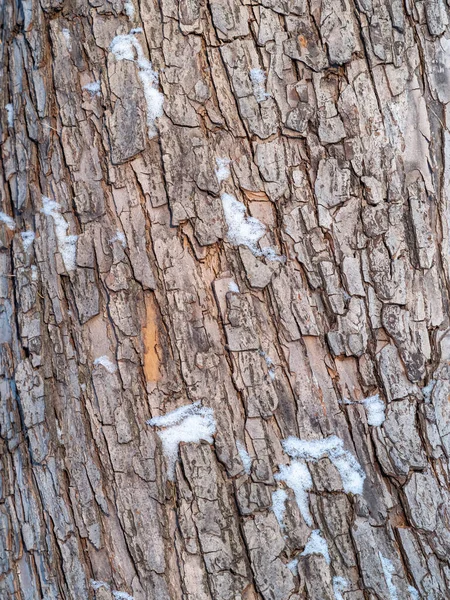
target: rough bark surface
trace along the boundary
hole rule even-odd
[[[0,595],[1,599],[194,600],[405,600],[450,598],[450,470],[450,342],[449,323],[450,113],[450,13],[446,0],[174,0],[4,0],[1,6],[0,83],[1,136],[0,293]],[[155,418],[192,403],[190,417],[170,426]],[[164,434],[181,439],[176,465],[163,444]]]

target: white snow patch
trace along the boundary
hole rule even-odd
[[[246,215],[247,210],[244,204],[240,202],[232,195],[225,193],[221,196],[226,221],[228,226],[228,240],[235,245],[243,245],[248,247],[253,253],[258,255],[261,251],[257,247],[257,243],[266,232],[265,226],[257,219]]]
[[[372,426],[380,426],[384,423],[385,419],[385,404],[380,398],[378,394],[377,394],[363,400],[362,403],[364,406],[366,411],[368,424]]]
[[[157,118],[161,117],[163,113],[163,108],[164,96],[158,89],[158,74],[153,70],[151,62],[145,58],[141,45],[133,34],[116,36],[111,43],[110,49],[118,61],[122,60],[126,60],[137,63],[138,69],[138,75],[142,85],[147,107],[147,116],[148,136],[151,140],[156,134],[155,122]]]
[[[305,523],[311,527],[313,523],[309,508],[308,491],[312,489],[313,484],[311,475],[306,465],[303,463],[297,461],[293,461],[290,465],[279,465],[279,473],[275,474],[275,480],[285,482],[287,486],[293,490],[296,500],[298,506]]]
[[[5,105],[5,109],[7,114],[7,123],[8,127],[12,128],[14,125],[14,108],[12,103],[9,103]]]
[[[415,587],[409,585],[408,587],[408,591],[412,600],[420,600],[420,598],[419,593]]]
[[[346,493],[362,494],[364,481],[366,476],[363,470],[354,456],[343,448],[343,441],[338,437],[333,435],[326,438],[308,441],[291,436],[282,441],[283,448],[287,454],[294,458],[299,458],[307,460],[316,461],[327,456],[337,469],[341,477],[343,488]]]
[[[153,418],[146,422],[150,425],[162,428],[162,430],[157,432],[161,440],[164,453],[166,457],[168,470],[167,476],[169,480],[173,481],[175,473],[175,466],[178,456],[178,451],[180,442],[193,443],[197,443],[203,440],[213,444],[213,436],[216,431],[216,425],[213,414],[213,409],[201,406],[199,400],[193,404],[187,406],[183,406],[170,412],[163,416]]]
[[[281,529],[284,529],[283,519],[286,511],[286,507],[285,504],[287,500],[288,496],[284,489],[278,489],[272,493],[272,510],[279,524]]]
[[[0,222],[3,222],[9,230],[14,230],[16,226],[14,219],[5,213],[1,212],[0,213]]]
[[[243,443],[238,440],[236,442],[236,447],[237,449],[246,474],[250,474],[251,470],[252,462],[252,460],[245,447]]]
[[[393,582],[393,576],[395,572],[395,568],[391,560],[390,560],[385,557],[379,551],[379,556],[381,563],[384,576],[386,583],[390,596],[390,600],[398,600],[397,589]]]
[[[330,558],[329,554],[327,541],[323,538],[319,529],[312,531],[304,550],[300,556],[306,556],[314,554],[319,554],[323,555],[327,563],[330,564]]]
[[[81,88],[85,90],[92,96],[100,95],[100,91],[101,87],[100,80],[96,80],[98,81],[90,82]]]
[[[215,173],[219,183],[229,178],[230,172],[229,165],[231,161],[227,158],[216,158],[216,163],[217,167]]]
[[[134,17],[135,13],[135,9],[133,4],[130,0],[126,0],[128,1],[124,2],[124,6],[123,8],[125,13],[131,21]]]
[[[134,597],[125,592],[114,590],[112,590],[112,594],[116,600],[134,600]]]
[[[334,595],[336,600],[344,600],[342,593],[348,590],[349,584],[348,580],[344,578],[339,576],[334,576],[332,582]]]
[[[234,281],[230,281],[229,286],[228,288],[230,292],[236,293],[240,293],[239,287],[238,286]]]
[[[112,373],[116,372],[117,368],[115,364],[105,355],[104,355],[95,359],[93,364],[96,366],[99,365],[103,366],[108,372],[112,374]]]
[[[272,248],[259,249],[257,243],[266,233],[266,226],[257,219],[246,214],[247,210],[246,206],[235,198],[232,194],[224,193],[221,196],[225,219],[228,226],[227,238],[229,242],[236,246],[243,245],[249,248],[255,256],[264,256],[271,260],[279,260],[280,258]]]
[[[117,241],[120,242],[123,248],[126,248],[127,245],[126,238],[123,232],[117,230],[115,236],[108,241],[111,243],[113,243]]]
[[[347,405],[352,405],[361,403],[365,406],[368,424],[372,426],[380,426],[384,423],[385,419],[385,405],[383,400],[379,397],[379,393],[359,401],[354,402],[347,398],[343,398],[339,403]]]
[[[58,248],[63,260],[66,270],[71,271],[76,268],[76,244],[78,237],[77,235],[67,235],[67,231],[69,226],[65,219],[60,213],[60,205],[54,201],[46,197],[42,198],[43,204],[42,213],[53,218]]]
[[[253,89],[253,93],[258,103],[264,102],[266,100],[271,97],[270,93],[267,93],[265,87],[266,79],[266,75],[262,69],[255,69],[250,69],[250,77],[252,84]]]
[[[23,246],[25,253],[29,248],[33,242],[35,238],[35,233],[32,231],[26,231],[20,233],[22,240]]]
[[[65,28],[63,28],[62,31],[62,33],[65,39],[67,48],[70,52],[72,50],[71,35],[69,29]]]

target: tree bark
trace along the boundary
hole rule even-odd
[[[450,15],[446,0],[160,0],[7,0],[2,5],[1,81],[0,328],[1,451],[0,506],[0,597],[6,599],[127,600],[434,600],[450,598],[449,459],[450,451],[449,292],[450,134],[447,128],[450,97]]]

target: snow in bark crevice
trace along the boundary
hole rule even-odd
[[[16,225],[14,219],[5,213],[4,212],[0,212],[0,222],[3,222],[7,228],[11,230],[11,231],[15,229]]]
[[[269,98],[271,98],[271,94],[266,91],[266,75],[263,70],[258,68],[250,69],[249,75],[252,83],[253,93],[258,103],[262,103]]]
[[[78,236],[76,235],[67,235],[67,231],[70,227],[60,212],[61,208],[59,204],[49,198],[44,196],[42,199],[43,205],[41,212],[53,219],[58,249],[62,257],[66,271],[74,271],[76,267],[76,247]]]
[[[284,525],[283,521],[286,510],[286,502],[288,498],[287,492],[281,488],[272,493],[272,510],[279,524],[280,529],[284,530]]]
[[[343,399],[342,403],[346,405],[362,404],[365,409],[367,417],[367,422],[370,426],[379,427],[384,423],[386,417],[385,413],[386,407],[384,401],[380,398],[379,393],[358,401],[352,401],[346,398]]]
[[[35,233],[32,231],[25,231],[20,233],[22,240],[23,247],[25,252],[27,252],[33,242],[34,242],[35,238]]]
[[[285,257],[279,256],[273,248],[267,247],[262,249],[258,247],[258,242],[267,232],[266,226],[254,217],[247,215],[247,209],[245,205],[239,201],[232,195],[224,192],[221,197],[225,220],[228,227],[227,238],[230,243],[236,246],[245,246],[257,257],[265,257],[269,260],[284,262]]]
[[[308,526],[312,527],[313,523],[312,517],[309,508],[309,503],[308,492],[313,488],[313,483],[311,475],[307,467],[303,462],[297,461],[292,461],[290,465],[279,465],[279,472],[275,474],[274,478],[278,481],[284,482],[287,486],[293,490],[298,507],[305,522]]]
[[[201,406],[199,400],[191,405],[183,406],[170,412],[165,415],[153,418],[147,421],[150,426],[159,428],[157,433],[161,440],[165,457],[167,462],[167,478],[173,482],[175,475],[175,465],[178,458],[179,450],[179,445],[181,442],[190,443],[198,443],[203,440],[213,444],[213,436],[216,432],[216,425],[212,408]]]
[[[138,76],[141,82],[145,98],[147,110],[147,117],[148,136],[151,140],[157,133],[155,122],[157,118],[162,117],[163,111],[164,95],[158,90],[159,80],[158,73],[153,70],[152,64],[145,56],[141,44],[134,35],[141,32],[136,28],[133,33],[115,36],[110,45],[110,50],[114,55],[117,61],[127,60],[138,65]]]
[[[246,474],[250,474],[252,465],[252,460],[246,449],[245,445],[239,440],[237,440],[236,443],[236,447],[242,463]]]
[[[230,170],[229,165],[231,161],[227,158],[216,158],[216,166],[215,173],[218,180],[219,184],[224,181],[230,177]]]
[[[101,365],[111,374],[117,371],[117,368],[115,364],[105,355],[104,355],[95,359],[93,364],[96,366]]]
[[[383,556],[381,552],[378,553],[382,568],[387,588],[388,588],[390,600],[398,600],[398,596],[397,589],[393,581],[393,576],[395,573],[395,568],[391,560]]]
[[[304,549],[300,556],[306,556],[316,554],[322,555],[325,559],[328,565],[331,562],[326,539],[322,535],[321,531],[318,529],[313,531],[312,531]]]
[[[100,80],[96,80],[85,85],[81,88],[85,90],[92,96],[100,95],[101,85]]]
[[[362,494],[366,475],[355,457],[349,452],[344,449],[343,441],[337,435],[333,435],[326,438],[307,441],[291,436],[281,442],[285,452],[294,459],[303,459],[307,461],[316,461],[327,456],[339,473],[342,481],[343,490],[347,493]]]

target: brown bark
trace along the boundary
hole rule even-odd
[[[449,552],[450,352],[448,329],[450,140],[447,107],[450,100],[449,9],[445,0],[260,0],[135,0],[7,1],[1,6],[0,85],[2,176],[0,213],[0,446],[0,597],[5,599],[190,600],[393,600],[450,598]],[[148,420],[190,405],[175,423]]]

